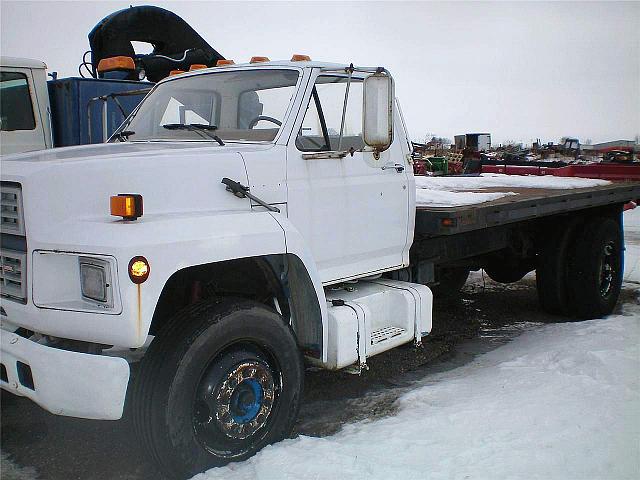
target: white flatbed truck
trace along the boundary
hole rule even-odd
[[[321,63],[295,56],[291,61],[230,65],[173,76],[158,83],[107,143],[11,155],[2,158],[2,308],[1,388],[29,398],[54,414],[97,419],[120,419],[127,402],[142,444],[167,477],[185,478],[210,467],[248,458],[263,447],[290,435],[302,397],[305,363],[332,370],[363,371],[369,357],[410,341],[418,345],[431,328],[431,289],[452,293],[472,268],[484,268],[500,281],[513,281],[535,269],[543,308],[581,318],[606,315],[613,310],[621,287],[623,254],[621,214],[623,203],[640,197],[640,184],[614,184],[560,192],[522,189],[520,195],[466,207],[417,207],[409,139],[393,91],[393,77],[384,69]],[[145,353],[133,376],[124,352],[138,348]]]

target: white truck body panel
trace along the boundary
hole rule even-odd
[[[1,336],[2,352],[2,364],[6,366],[7,382],[3,382],[2,387],[15,394],[29,398],[53,414],[93,419],[115,420],[121,418],[124,406],[124,401],[130,373],[127,361],[122,358],[84,354],[44,346],[10,332],[3,331]],[[29,365],[36,389],[29,388],[21,383],[17,367],[19,361]]]
[[[31,105],[33,112],[33,128],[6,130],[4,126],[0,134],[0,154],[4,155],[16,153],[33,151],[52,147],[51,114],[48,91],[47,90],[46,65],[42,62],[24,58],[2,57],[0,61],[0,72],[7,73],[13,73],[25,79],[27,83]],[[12,83],[21,82],[21,80],[2,81],[3,88]]]

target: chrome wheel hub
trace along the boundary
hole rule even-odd
[[[273,377],[269,369],[263,364],[257,361],[246,361],[237,366],[224,377],[220,386],[212,392],[215,396],[213,415],[219,429],[227,436],[234,439],[245,439],[264,426],[272,409],[275,394]]]
[[[600,272],[600,293],[602,297],[606,297],[611,291],[615,272],[614,267],[614,256],[615,247],[613,243],[609,242],[604,247],[602,264]]]

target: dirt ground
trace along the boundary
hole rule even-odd
[[[360,376],[320,371],[307,371],[303,405],[294,435],[324,436],[334,433],[347,423],[393,414],[395,400],[411,388],[415,380],[466,364],[475,357],[509,341],[523,331],[550,322],[567,321],[561,317],[552,317],[540,310],[537,301],[534,276],[530,275],[520,282],[510,285],[497,284],[475,272],[456,301],[437,301],[434,308],[434,328],[421,349],[408,346],[398,348],[369,360],[370,369]],[[1,443],[3,454],[2,478],[66,480],[138,480],[159,478],[159,474],[145,458],[133,434],[130,418],[127,412],[122,420],[113,422],[85,420],[51,415],[30,401],[2,392]],[[635,301],[638,285],[626,284],[620,302]]]

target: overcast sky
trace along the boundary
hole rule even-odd
[[[510,140],[529,142],[536,138],[555,142],[562,136],[574,136],[596,142],[617,139],[632,139],[640,133],[640,2],[542,3],[321,2],[94,2],[20,2],[0,0],[2,55],[30,57],[42,60],[61,76],[75,76],[84,51],[88,49],[87,32],[106,15],[130,5],[151,4],[167,8],[183,18],[222,55],[239,63],[259,54],[275,59],[288,59],[294,53],[308,54],[315,60],[385,66],[391,71],[413,141],[422,141],[428,132],[447,137],[466,132],[485,131],[493,134],[494,144]]]

